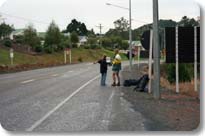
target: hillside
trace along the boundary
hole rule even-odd
[[[9,53],[9,49],[6,49],[0,48],[0,71],[18,71],[32,69],[44,67],[55,66],[64,64],[64,55],[62,51],[60,52],[55,53],[51,54],[33,55],[18,52],[14,52],[14,64],[12,67],[10,63]],[[106,55],[111,57],[115,54],[113,52],[105,49],[98,49],[96,50],[92,49],[88,49],[76,48],[72,50],[72,63],[91,62],[93,62],[101,58],[103,54],[107,54]],[[125,60],[126,58],[126,56],[122,54],[122,59]],[[67,64],[69,64],[69,54],[67,57]]]

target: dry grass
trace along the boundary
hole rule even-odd
[[[198,97],[198,92],[194,91],[194,82],[193,80],[190,82],[179,83],[179,88],[180,94],[188,95],[189,96]],[[168,80],[162,77],[161,78],[161,86],[169,90],[172,90],[174,93],[176,89],[176,85],[174,84],[170,84]],[[199,85],[199,80],[198,83]]]

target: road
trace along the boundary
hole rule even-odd
[[[103,87],[100,86],[99,64],[83,63],[72,65],[62,66],[58,67],[41,69],[16,73],[0,75],[0,121],[3,128],[10,131],[57,132],[106,131],[134,131],[145,130],[144,123],[145,120],[139,112],[133,110],[131,104],[130,104],[122,98],[123,94],[120,90],[120,87],[111,87],[111,67],[108,71],[107,86]],[[123,63],[124,66],[129,63]]]

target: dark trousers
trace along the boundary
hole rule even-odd
[[[105,86],[106,84],[106,80],[107,72],[103,73],[101,73],[101,86]]]

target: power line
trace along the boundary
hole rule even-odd
[[[1,12],[0,13],[0,14],[4,15],[18,19],[32,22],[37,23],[49,25],[50,23],[42,21],[32,19],[18,16],[13,15]]]

